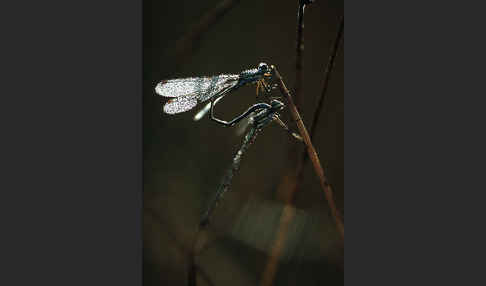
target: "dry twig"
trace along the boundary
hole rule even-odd
[[[342,222],[339,214],[336,207],[333,196],[331,187],[328,182],[316,151],[312,143],[308,132],[293,101],[292,97],[290,93],[284,83],[282,78],[277,69],[273,65],[274,72],[278,80],[278,85],[282,94],[285,96],[289,104],[289,108],[291,112],[292,117],[296,123],[299,129],[301,135],[304,140],[306,147],[307,153],[311,160],[315,171],[319,179],[320,184],[321,188],[324,192],[330,208],[338,230],[343,240],[344,240],[344,226]]]
[[[275,74],[278,80],[278,85],[282,94],[287,98],[292,117],[296,121],[297,125],[306,145],[306,152],[311,159],[316,173],[318,175],[321,187],[324,192],[330,208],[338,231],[344,243],[344,226],[335,204],[331,187],[328,183],[319,159],[306,128],[287,88],[281,76],[276,68],[272,66]],[[284,247],[285,238],[287,234],[289,225],[294,216],[294,209],[290,206],[297,187],[297,180],[296,176],[287,177],[281,184],[282,188],[290,191],[284,201],[285,205],[280,219],[279,226],[276,233],[276,238],[270,253],[269,259],[264,270],[260,285],[264,286],[271,285],[277,269],[278,261]],[[301,174],[304,165],[304,161],[302,156],[297,165],[296,174]]]
[[[298,17],[297,22],[298,22],[297,27],[296,55],[296,64],[295,68],[296,72],[296,77],[294,89],[295,93],[295,105],[301,108],[301,99],[303,76],[303,63],[304,41],[304,13],[306,5],[307,5],[315,1],[311,0],[299,0],[299,4],[297,16]]]

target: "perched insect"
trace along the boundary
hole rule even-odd
[[[272,100],[270,104],[264,103],[258,103],[249,108],[252,109],[252,113],[249,117],[250,119],[248,123],[249,130],[244,138],[239,150],[236,153],[233,159],[230,167],[223,178],[221,183],[216,193],[202,217],[200,221],[200,226],[203,227],[207,226],[214,211],[225,193],[230,190],[230,187],[233,177],[239,170],[242,158],[249,146],[253,144],[259,132],[268,125],[276,120],[279,120],[279,113],[285,106],[280,100]]]
[[[158,83],[155,88],[156,93],[162,97],[172,97],[163,107],[164,112],[168,114],[175,114],[187,111],[192,109],[199,103],[211,100],[201,111],[197,113],[194,119],[199,120],[210,110],[210,118],[219,123],[226,126],[232,126],[253,112],[256,108],[252,108],[228,122],[214,117],[214,105],[227,94],[246,84],[255,83],[257,95],[260,89],[270,92],[271,88],[264,80],[272,76],[272,69],[265,63],[260,63],[257,68],[247,70],[243,71],[239,74],[223,74],[215,76],[183,78],[178,79],[164,80]]]

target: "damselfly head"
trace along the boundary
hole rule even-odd
[[[281,110],[283,109],[285,105],[281,101],[274,99],[272,99],[270,103],[270,104],[272,107],[272,109],[277,110]]]
[[[263,74],[265,76],[271,76],[271,70],[269,66],[265,63],[264,64],[263,62],[258,65],[258,69],[259,73]]]

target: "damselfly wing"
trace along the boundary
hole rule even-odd
[[[172,97],[163,107],[164,112],[168,114],[174,114],[187,111],[195,107],[199,102],[203,102],[209,99],[225,92],[237,85],[239,77],[238,75],[229,75],[225,74],[211,77],[199,77],[165,80],[160,82],[155,89],[157,94],[166,97]]]

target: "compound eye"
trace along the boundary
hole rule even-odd
[[[268,65],[265,63],[260,63],[258,67],[258,68],[260,71],[267,72],[269,69]]]

